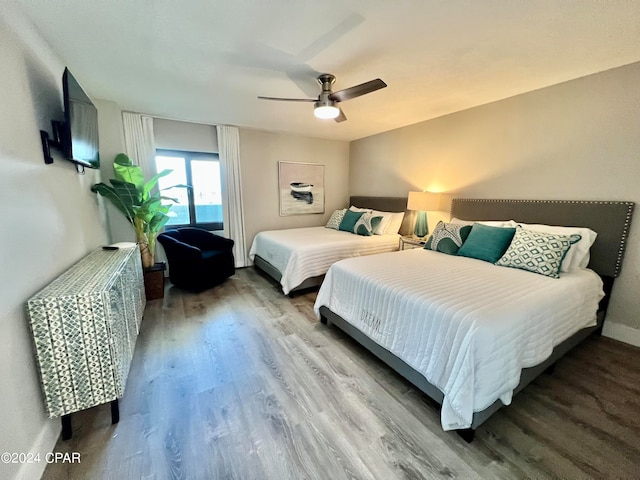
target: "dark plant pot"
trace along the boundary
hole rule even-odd
[[[145,293],[147,301],[162,299],[164,296],[164,272],[166,269],[166,262],[158,262],[153,266],[144,268],[144,275]]]

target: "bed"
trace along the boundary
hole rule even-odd
[[[599,234],[590,251],[589,268],[562,274],[555,279],[513,268],[500,267],[480,260],[417,249],[337,262],[329,270],[313,307],[323,323],[336,325],[441,405],[441,422],[444,430],[456,430],[467,442],[472,440],[476,428],[500,408],[511,403],[512,397],[545,370],[551,368],[557,359],[593,332],[601,330],[613,281],[619,273],[634,204],[629,202],[490,200],[457,199],[452,202],[452,217],[464,220],[515,220],[522,223],[587,227]]]
[[[284,294],[291,294],[320,285],[329,267],[338,260],[358,256],[362,256],[399,250],[399,235],[384,235],[362,236],[347,232],[334,230],[321,226],[304,228],[259,232],[252,243],[249,255],[255,266],[279,283]],[[407,199],[402,197],[378,197],[352,196],[349,201],[352,206],[386,212],[406,212]],[[409,231],[410,215],[406,215],[398,234],[405,234]]]

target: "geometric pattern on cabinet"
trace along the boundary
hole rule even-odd
[[[28,300],[27,307],[45,406],[49,417],[57,417],[122,398],[146,302],[139,248],[134,244],[114,250],[97,249],[89,254]]]

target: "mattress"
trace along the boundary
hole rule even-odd
[[[249,255],[252,262],[256,254],[279,270],[283,276],[280,281],[284,294],[288,293],[308,278],[324,275],[332,264],[343,259],[398,250],[399,242],[399,235],[384,235],[362,236],[343,231],[339,231],[323,227],[309,227],[304,228],[270,231],[264,231],[257,234],[252,244]]]
[[[580,329],[595,325],[598,302],[604,296],[600,277],[590,269],[563,274],[556,279],[512,268],[501,267],[479,260],[449,255],[422,249],[409,250],[341,261],[329,268],[313,309],[318,316],[320,306],[325,306],[416,370],[445,394],[440,418],[444,430],[470,428],[474,412],[482,411],[499,398],[507,406],[519,382],[521,369],[539,364],[551,355],[553,348]]]

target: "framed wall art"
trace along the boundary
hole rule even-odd
[[[321,164],[287,162],[279,161],[279,182],[280,216],[311,214],[324,214],[324,176],[325,166]]]

